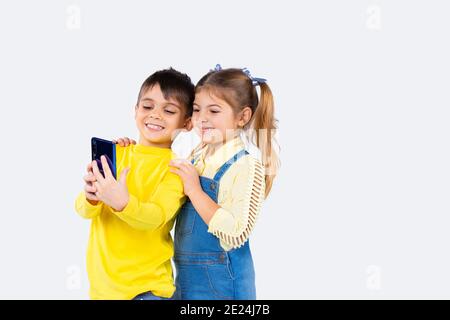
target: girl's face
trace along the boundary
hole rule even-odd
[[[232,107],[225,101],[215,96],[209,90],[200,90],[195,96],[193,107],[192,123],[194,128],[201,138],[202,142],[208,144],[212,144],[222,142],[237,135],[237,129],[242,128],[248,121],[251,116],[251,110],[248,112],[250,108],[244,108],[243,112],[236,115]]]

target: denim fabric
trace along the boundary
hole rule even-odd
[[[149,292],[145,292],[136,296],[133,300],[172,300],[175,298],[173,297],[171,298],[167,298],[161,297],[154,295],[150,290]]]
[[[208,227],[196,211],[192,203],[188,200],[184,205],[178,215],[175,231],[175,251],[174,260],[177,274],[175,282],[176,286],[175,299],[186,300],[235,300],[239,299],[252,300],[256,299],[255,276],[252,257],[248,240],[242,247],[228,251],[224,251],[217,237],[208,232]],[[200,176],[200,181],[203,191],[217,203],[218,191],[221,178],[231,165],[249,152],[242,150],[223,165],[213,179]]]

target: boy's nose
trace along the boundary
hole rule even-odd
[[[151,117],[149,118],[157,119],[161,119],[161,117],[159,113],[158,112],[154,112],[149,115]]]

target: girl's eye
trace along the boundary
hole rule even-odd
[[[170,114],[175,114],[176,112],[169,110],[165,109],[167,110],[164,111]]]
[[[199,112],[199,109],[193,109],[193,112]]]
[[[215,110],[211,110],[211,113],[218,113],[221,111]]]
[[[145,105],[143,105],[143,108],[148,110],[153,108],[153,106]]]

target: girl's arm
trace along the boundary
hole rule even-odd
[[[194,207],[199,214],[208,226],[210,221],[214,215],[221,207],[215,202],[201,189],[196,189],[190,192],[188,196],[190,199]]]
[[[208,231],[218,237],[224,250],[229,250],[242,246],[248,239],[255,225],[265,193],[264,173],[264,169],[261,162],[251,157],[244,157],[240,162],[230,168],[227,173],[229,179],[222,178],[221,187],[227,189],[223,193],[223,198],[219,199],[220,205],[216,204],[207,194],[202,191],[199,180],[198,174],[194,166],[186,162],[181,163],[172,161],[171,166],[176,168],[171,170],[182,178],[186,195],[190,198],[194,207],[208,226]]]
[[[206,224],[208,225],[215,213],[220,207],[220,206],[211,199],[202,189],[200,184],[199,175],[195,167],[189,162],[185,160],[172,160],[170,163],[171,168],[170,171],[180,176],[183,182],[184,192],[190,199],[194,207]]]
[[[208,231],[220,239],[220,243],[223,249],[227,251],[242,246],[249,238],[255,226],[265,194],[265,178],[263,165],[260,161],[250,156],[241,158],[235,165],[230,167],[226,174],[222,177],[218,200],[221,207],[214,215],[208,226]]]

